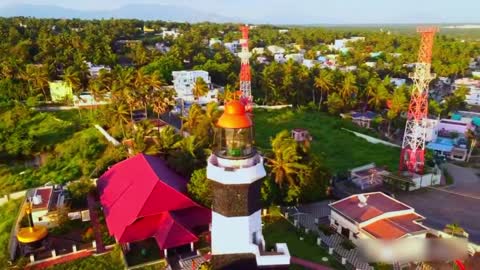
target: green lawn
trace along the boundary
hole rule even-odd
[[[0,207],[0,218],[1,216],[0,225],[0,247],[1,251],[0,256],[0,265],[4,266],[8,265],[9,256],[8,247],[9,240],[11,229],[14,224],[17,217],[18,211],[21,205],[23,198],[22,199],[14,200],[8,202]]]
[[[400,149],[379,144],[372,144],[361,138],[357,137],[351,133],[341,129],[342,127],[369,135],[375,135],[373,131],[360,128],[349,121],[320,112],[314,111],[309,111],[295,110],[291,108],[277,110],[255,110],[254,117],[257,146],[261,149],[270,149],[270,138],[279,132],[286,129],[291,130],[294,128],[304,128],[308,129],[313,138],[312,147],[312,151],[316,154],[323,157],[328,168],[335,172],[340,172],[372,162],[382,166],[387,166],[391,171],[395,171],[398,167]]]
[[[299,239],[299,234],[294,226],[282,217],[270,217],[263,228],[263,234],[267,245],[267,249],[271,248],[276,243],[287,243],[288,248],[291,255],[300,258],[311,261],[328,266],[334,269],[344,269],[341,264],[328,254],[328,251],[316,245],[316,236],[309,234],[302,240]],[[326,262],[322,261],[322,257],[327,257],[328,261]],[[295,266],[292,266],[292,269],[302,269]]]

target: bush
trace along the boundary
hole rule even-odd
[[[354,243],[350,240],[349,239],[345,239],[341,244],[343,248],[347,249],[348,250],[354,249],[355,247]]]
[[[191,177],[191,179],[187,186],[188,192],[192,198],[196,201],[209,208],[210,208],[212,201],[212,189],[210,180],[207,179],[206,174],[206,169],[199,169],[194,171]]]

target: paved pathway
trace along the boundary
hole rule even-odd
[[[307,228],[311,231],[315,232],[321,239],[322,243],[334,248],[334,256],[341,261],[341,257],[346,258],[347,262],[357,269],[368,270],[374,270],[367,262],[361,260],[358,249],[347,250],[340,245],[345,240],[340,234],[334,234],[329,237],[319,230],[315,219],[322,221],[329,215],[328,201],[299,206],[298,208],[293,207],[287,208],[286,211],[291,217],[294,217],[302,228]]]
[[[91,195],[91,192],[88,196],[88,207],[89,209],[91,222],[94,230],[96,246],[97,248],[97,253],[102,253],[106,251],[102,238],[102,234],[100,228],[100,226],[96,209],[96,201],[92,193]]]
[[[291,264],[294,264],[299,265],[308,269],[317,270],[331,270],[332,268],[309,261],[305,260],[295,257],[292,256],[291,259]]]

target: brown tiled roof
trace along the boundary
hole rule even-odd
[[[385,213],[390,212],[413,209],[412,208],[404,204],[397,201],[381,192],[376,192],[365,194],[365,196],[368,197],[366,206],[360,207],[359,204],[359,200],[357,195],[353,195],[342,200],[329,204],[332,208],[344,216],[359,223],[363,222],[381,215]]]
[[[34,204],[32,204],[32,208],[33,210],[47,208],[49,204],[50,198],[52,194],[52,188],[50,187],[46,188],[40,188],[36,189],[35,196],[41,196],[41,203],[36,205]]]
[[[383,239],[388,240],[397,239],[407,234],[413,234],[417,232],[425,231],[426,228],[418,224],[414,223],[415,220],[423,219],[422,217],[416,214],[407,214],[405,215],[383,219],[375,222],[364,227],[362,229],[369,233],[371,235],[379,239]]]

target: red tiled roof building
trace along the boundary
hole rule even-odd
[[[125,244],[145,240],[149,238],[154,238],[159,248],[163,250],[178,247],[196,242],[198,238],[195,232],[197,228],[207,227],[211,220],[211,211],[197,204],[186,195],[186,188],[187,180],[179,176],[166,166],[165,162],[159,158],[142,154],[140,154],[116,164],[99,178],[97,183],[109,233],[121,244]]]
[[[415,212],[413,208],[381,192],[373,192],[363,194],[353,195],[330,204],[331,210],[330,221],[332,226],[340,233],[353,240],[358,239],[371,239],[392,240],[417,235],[425,234],[429,229],[420,223],[425,218]]]

